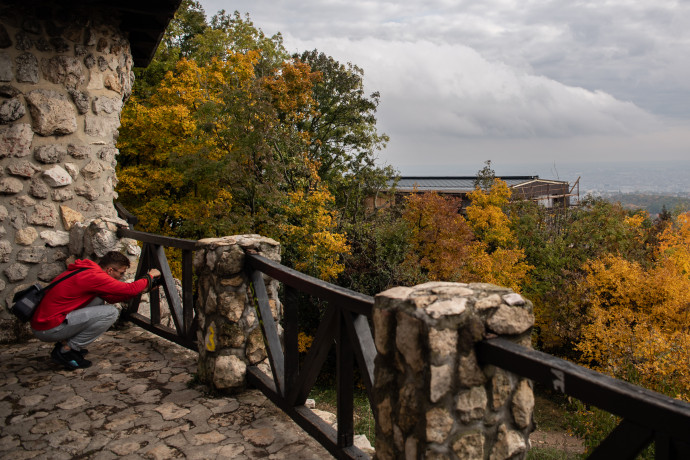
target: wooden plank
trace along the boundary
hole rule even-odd
[[[141,252],[138,265],[135,274],[135,280],[143,277],[146,272],[147,268],[150,264],[150,253],[147,244],[144,244]],[[125,318],[129,315],[133,313],[137,313],[139,308],[140,303],[142,294],[138,294],[128,301],[127,307],[123,313]]]
[[[368,396],[370,402],[373,401],[374,365],[374,361],[377,353],[369,324],[366,317],[349,312],[351,320],[346,322],[348,336],[352,343],[357,361]],[[348,313],[343,313],[344,315],[348,315]],[[372,412],[375,407],[372,406]]]
[[[333,342],[337,320],[335,307],[329,306],[326,311],[317,330],[315,337],[305,359],[298,378],[297,385],[288,392],[287,402],[291,405],[302,405],[306,400],[312,388],[327,357]]]
[[[292,406],[276,392],[274,382],[254,365],[247,368],[247,379],[250,384],[261,391],[277,406],[281,409],[312,437],[331,453],[335,458],[345,460],[365,460],[371,458],[366,454],[354,446],[350,446],[346,448],[339,448],[337,444],[337,433],[332,427],[307,408],[302,405]]]
[[[160,300],[159,289],[154,289],[149,291],[150,316],[152,324],[156,325],[161,323]],[[155,245],[146,244],[145,247],[149,255],[148,260],[156,260]]]
[[[152,325],[150,319],[138,313],[134,313],[127,317],[127,320],[138,326],[170,341],[178,344],[193,351],[198,352],[198,349],[196,343],[179,336],[175,330],[162,325]]]
[[[285,366],[283,353],[275,321],[272,314],[266,289],[264,282],[262,273],[256,270],[251,272],[251,278],[257,303],[266,345],[271,368],[278,389],[278,393],[285,397]]]
[[[651,443],[654,437],[654,433],[649,429],[628,421],[624,419],[597,447],[588,457],[588,460],[608,460],[613,458],[623,460],[635,460],[638,454],[647,446]]]
[[[336,353],[337,357],[337,431],[337,443],[338,447],[343,448],[348,447],[353,445],[354,428],[354,353],[351,341],[348,336],[346,322],[351,322],[351,317],[346,319],[345,315],[349,316],[350,312],[343,312],[340,308],[337,317]]]
[[[293,288],[286,286],[283,307],[284,342],[285,346],[285,382],[286,388],[295,388],[297,385],[299,372],[298,329],[298,309],[299,293]]]
[[[168,302],[168,306],[178,333],[181,337],[185,336],[184,331],[184,326],[181,301],[176,287],[175,280],[170,269],[165,252],[164,247],[156,245],[154,248],[155,252],[155,259],[157,267],[161,272],[163,282],[162,285]]]
[[[123,238],[123,237],[130,238],[146,243],[154,244],[168,247],[172,247],[189,250],[195,250],[197,246],[197,242],[193,240],[182,239],[169,237],[143,232],[128,229],[120,228],[117,232],[118,237]]]
[[[183,321],[184,325],[183,332],[184,336],[192,339],[196,339],[196,332],[192,327],[194,319],[193,262],[193,252],[189,250],[182,250],[182,291],[183,297],[182,301],[183,311]]]
[[[567,394],[635,423],[653,430],[667,433],[679,440],[685,440],[690,432],[690,404],[660,394],[611,377],[538,351],[526,348],[504,339],[496,338],[481,342],[476,345],[476,350],[481,363],[492,364],[514,373],[543,383],[549,387]]]
[[[327,301],[331,304],[370,317],[373,306],[373,298],[357,292],[331,284],[289,268],[257,254],[247,254],[246,259],[253,268],[261,271],[275,279],[300,291]]]
[[[129,225],[129,227],[132,231],[134,226],[138,223],[138,218],[127,210],[123,205],[118,202],[114,202],[114,207],[115,207],[119,217],[125,220]]]

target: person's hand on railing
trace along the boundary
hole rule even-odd
[[[146,275],[145,275],[148,281],[148,285],[146,291],[150,292],[153,288],[158,286],[161,273],[158,269],[153,268],[148,271]]]

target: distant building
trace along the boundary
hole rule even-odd
[[[476,176],[403,176],[398,179],[393,196],[389,193],[384,193],[370,200],[370,207],[386,207],[407,195],[417,193],[435,192],[441,195],[453,196],[461,199],[463,208],[471,204],[467,195],[475,189]],[[496,178],[503,180],[512,191],[512,200],[528,200],[533,201],[547,208],[566,207],[571,206],[571,197],[577,197],[579,193],[579,179],[571,188],[567,181],[541,179],[537,176],[504,176]],[[573,193],[577,186],[578,191]]]

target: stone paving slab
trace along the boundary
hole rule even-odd
[[[204,393],[205,387],[193,384],[197,354],[133,326],[109,332],[88,347],[92,367],[69,372],[51,362],[49,356],[53,344],[33,340],[24,344],[0,345],[0,458],[23,459],[164,459],[177,458],[200,459],[325,459],[333,457],[257,390],[249,390],[232,397],[214,397]]]

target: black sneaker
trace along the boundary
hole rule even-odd
[[[89,353],[89,350],[85,348],[83,348],[79,350],[71,350],[80,354],[81,354],[82,357],[85,356]],[[58,341],[55,345],[56,349],[58,347],[60,347],[63,345],[59,342]]]
[[[73,370],[81,368],[87,368],[91,366],[91,361],[84,359],[80,353],[72,351],[62,352],[61,347],[55,346],[51,353],[51,358],[54,362],[63,366],[67,370]]]

